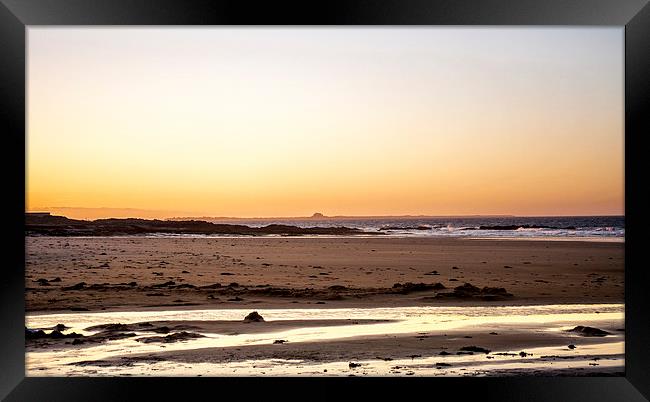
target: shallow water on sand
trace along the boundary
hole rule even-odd
[[[493,373],[523,374],[556,369],[624,371],[624,337],[621,332],[606,337],[599,343],[594,343],[571,350],[565,344],[527,350],[528,356],[519,356],[520,350],[495,350],[488,354],[445,356],[443,360],[438,356],[409,359],[359,361],[360,366],[351,369],[348,362],[319,362],[277,359],[233,362],[215,364],[201,363],[184,364],[176,362],[136,363],[130,366],[75,366],[70,363],[127,356],[137,354],[219,347],[272,344],[275,339],[285,339],[292,343],[337,340],[364,336],[414,334],[423,332],[436,333],[447,330],[466,329],[476,330],[486,326],[536,331],[559,331],[571,328],[578,324],[598,327],[604,325],[622,325],[624,318],[624,304],[601,304],[597,305],[570,305],[451,307],[359,308],[325,309],[257,309],[267,322],[282,320],[350,319],[350,325],[311,327],[247,334],[224,335],[202,332],[206,337],[163,345],[142,343],[134,340],[141,336],[151,336],[151,333],[135,332],[139,336],[90,346],[77,347],[68,345],[57,348],[29,351],[26,356],[27,376],[91,376],[142,375],[169,376],[281,375],[486,375]],[[30,328],[48,328],[60,323],[72,327],[66,331],[92,335],[85,329],[94,325],[110,323],[132,323],[149,321],[224,320],[240,321],[252,310],[231,309],[227,310],[205,310],[77,313],[30,315],[26,317],[26,326]],[[353,323],[360,319],[389,320],[381,323]],[[495,355],[499,352],[518,353],[514,355]],[[452,366],[435,365],[443,361]]]

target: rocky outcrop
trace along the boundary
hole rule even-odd
[[[250,227],[245,225],[229,224],[218,224],[200,220],[174,221],[151,220],[130,218],[126,219],[100,219],[92,221],[74,220],[64,217],[47,215],[49,216],[32,216],[26,220],[25,231],[26,235],[71,236],[104,236],[150,234],[154,233],[167,234],[199,234],[212,235],[216,234],[257,236],[262,235],[331,235],[380,234],[376,232],[365,232],[359,229],[344,227],[310,227],[306,228],[288,225],[272,224],[261,227]]]
[[[490,350],[481,347],[473,346],[465,346],[458,349],[461,351],[467,351],[472,352],[483,353],[487,354],[490,353]]]
[[[407,282],[405,283],[395,283],[392,288],[393,292],[392,293],[406,294],[414,292],[432,290],[441,290],[446,288],[443,284],[439,283],[430,284],[420,283],[415,283]]]
[[[572,332],[585,337],[603,337],[611,334],[608,332],[597,328],[585,326],[577,326],[567,332]]]
[[[144,337],[136,339],[138,342],[147,343],[171,343],[204,337],[203,335],[196,333],[184,331],[164,336],[160,336]]]
[[[465,284],[455,287],[453,292],[438,293],[435,298],[452,298],[465,299],[476,298],[487,301],[502,300],[513,297],[511,293],[507,292],[505,288],[497,287],[486,287],[480,288],[466,282]]]
[[[263,317],[256,311],[254,311],[250,313],[244,318],[245,323],[246,322],[264,322],[264,321]]]

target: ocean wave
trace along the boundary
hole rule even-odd
[[[283,220],[274,221],[271,223],[292,225],[300,227],[344,227],[357,229],[367,232],[379,233],[385,236],[428,237],[503,238],[509,237],[522,238],[624,238],[625,234],[624,216],[544,217],[508,217],[495,217],[423,218],[415,217],[393,218],[366,218]],[[272,222],[262,221],[247,221],[246,225],[253,227],[263,227]]]

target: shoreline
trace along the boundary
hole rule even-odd
[[[604,236],[600,237],[592,236],[486,236],[475,236],[469,235],[465,236],[455,235],[433,235],[411,234],[392,234],[383,233],[371,234],[331,235],[325,234],[311,235],[307,234],[293,235],[268,234],[264,235],[249,235],[191,234],[187,233],[183,234],[157,233],[140,234],[118,235],[83,235],[65,236],[34,234],[26,234],[25,238],[45,238],[58,239],[70,237],[80,239],[127,239],[131,238],[172,239],[248,239],[252,238],[267,239],[285,239],[289,238],[310,239],[337,239],[372,238],[409,239],[437,239],[442,240],[446,239],[469,240],[540,241],[592,242],[599,243],[625,243],[625,238],[616,236]]]

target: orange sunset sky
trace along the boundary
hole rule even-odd
[[[60,211],[56,207],[74,207],[65,214],[72,217],[128,216],[153,217],[190,216],[307,216],[319,211],[327,215],[445,215],[486,214],[539,215],[622,215],[624,201],[623,28],[612,28],[175,28],[65,28],[29,27],[28,32],[27,211]]]

